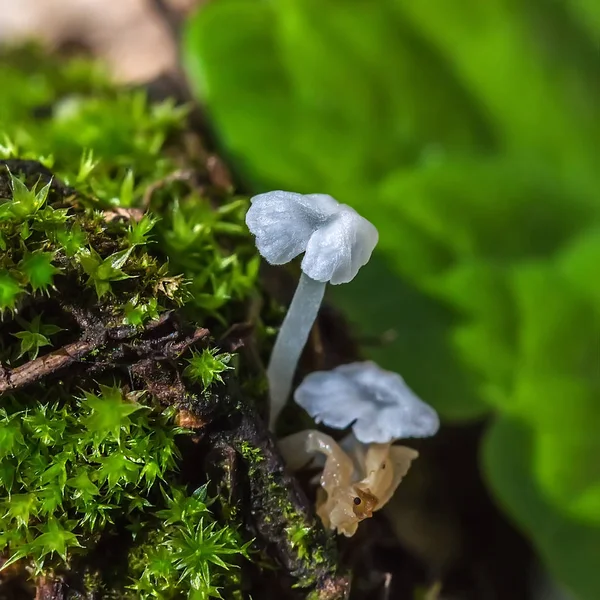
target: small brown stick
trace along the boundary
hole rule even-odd
[[[146,188],[142,199],[141,210],[145,211],[149,209],[155,192],[169,184],[176,181],[182,181],[188,183],[193,180],[195,173],[193,170],[187,169],[181,169],[173,172],[163,178],[152,183]]]
[[[122,340],[131,337],[134,330],[126,327],[102,330],[98,330],[96,334],[74,342],[43,356],[37,358],[15,369],[8,369],[0,365],[0,395],[18,390],[75,363],[101,346],[108,339]],[[208,336],[210,332],[205,328],[196,328],[192,334],[181,340],[166,343],[163,350],[165,358],[177,358],[191,346]],[[152,353],[149,343],[148,347],[138,349],[147,356]],[[150,325],[147,329],[152,329],[166,321],[164,319]]]
[[[8,391],[13,391],[31,384],[57,371],[73,364],[100,346],[102,344],[98,340],[90,341],[79,340],[46,355],[35,359],[15,369],[2,368],[0,372],[0,395]]]
[[[197,328],[191,335],[178,342],[170,342],[165,344],[164,355],[173,358],[177,358],[191,346],[210,335],[210,331],[205,328]]]

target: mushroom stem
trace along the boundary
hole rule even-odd
[[[269,383],[271,404],[270,409],[270,430],[274,430],[277,419],[287,400],[292,386],[293,377],[300,357],[318,313],[325,292],[326,282],[320,282],[311,278],[303,272],[288,311],[282,324],[273,349],[267,373]]]

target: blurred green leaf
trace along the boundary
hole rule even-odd
[[[593,227],[586,230],[573,241],[570,246],[563,251],[559,259],[559,269],[575,289],[588,298],[596,307],[600,307],[600,278],[598,274],[600,251],[600,227]]]
[[[549,170],[504,157],[484,158],[449,160],[418,169],[405,169],[392,174],[382,183],[378,203],[357,202],[357,208],[371,217],[382,231],[382,238],[388,234],[391,239],[396,222],[406,223],[418,233],[423,251],[437,245],[447,253],[445,257],[454,261],[476,258],[505,262],[530,256],[543,256],[553,251],[600,214],[600,206],[589,207],[584,198],[560,183]],[[413,278],[421,278],[430,274],[421,264],[409,272]],[[377,213],[381,206],[386,207],[393,219],[379,221]],[[442,261],[437,261],[437,272],[447,265]],[[411,268],[412,261],[405,261],[405,269]]]
[[[598,557],[600,553],[600,527],[581,523],[560,513],[544,496],[536,483],[532,468],[534,452],[533,432],[527,425],[515,419],[502,417],[493,424],[487,434],[483,450],[483,464],[488,481],[500,504],[514,519],[519,526],[530,535],[547,566],[573,593],[576,600],[595,600],[600,597],[600,580],[597,576]]]
[[[431,42],[444,56],[449,66],[465,84],[484,110],[502,149],[532,163],[538,162],[549,165],[578,188],[586,189],[592,199],[597,195],[596,183],[600,165],[600,155],[597,151],[597,141],[600,135],[600,124],[598,98],[600,94],[599,61],[597,39],[586,39],[568,16],[564,2],[515,2],[511,0],[466,0],[457,11],[456,6],[443,0],[425,0],[418,2],[407,0],[391,0]]]
[[[344,306],[364,350],[383,367],[402,373],[410,386],[423,398],[435,405],[444,419],[466,419],[478,417],[490,409],[476,394],[477,379],[470,373],[461,368],[461,364],[453,348],[451,334],[459,319],[456,312],[431,298],[398,276],[381,253],[376,252],[368,266],[359,273],[355,281],[346,286],[330,286],[328,293],[336,303]],[[365,303],[365,290],[369,290],[369,301]]]
[[[359,0],[326,2],[291,0],[276,3],[226,0],[208,5],[190,25],[185,40],[189,70],[211,110],[231,151],[243,162],[246,172],[267,186],[283,181],[295,189],[307,192],[322,186],[332,187],[332,178],[347,186],[363,181],[374,181],[394,165],[427,161],[433,155],[450,150],[461,151],[485,148],[491,139],[483,117],[458,81],[445,68],[441,57],[397,19],[388,3],[379,3],[378,10]],[[436,93],[441,84],[446,89],[443,97]],[[420,101],[423,94],[431,99],[427,104]],[[233,21],[244,26],[229,27]]]
[[[569,10],[574,17],[580,24],[580,26],[588,31],[592,40],[597,42],[600,32],[600,4],[594,0],[570,0],[565,3]]]
[[[535,433],[534,467],[540,486],[557,505],[581,520],[600,525],[600,463],[591,457],[600,455],[600,437],[597,432],[600,421],[600,366],[599,362],[600,324],[600,304],[584,296],[551,264],[537,263],[524,265],[514,272],[513,278],[519,322],[514,391],[515,403],[506,408],[529,422]]]

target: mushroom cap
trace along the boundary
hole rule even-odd
[[[343,429],[351,425],[355,436],[362,443],[387,443],[393,440],[404,438],[426,437],[434,435],[439,428],[439,418],[435,410],[417,397],[407,385],[400,375],[382,369],[372,361],[342,365],[330,371],[320,371],[309,374],[295,391],[294,399],[301,406],[318,422],[337,429]]]
[[[285,264],[304,252],[301,268],[305,274],[316,281],[337,284],[346,283],[352,280],[363,265],[367,263],[378,240],[378,230],[367,220],[350,207],[325,194],[302,194],[283,191],[274,191],[254,196],[246,216],[246,224],[256,239],[256,245],[261,255],[272,265]]]

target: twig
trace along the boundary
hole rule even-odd
[[[3,369],[0,373],[0,395],[8,391],[13,391],[36,382],[42,378],[71,365],[102,345],[100,341],[87,341],[81,340],[65,346],[44,356],[35,359],[15,369]]]
[[[176,342],[170,342],[165,345],[164,352],[165,356],[173,359],[177,358],[186,351],[189,347],[206,338],[211,334],[207,328],[197,328],[191,335],[180,341]]]
[[[165,176],[165,177],[154,182],[149,185],[144,192],[141,205],[141,210],[145,211],[150,208],[155,192],[169,184],[178,181],[189,183],[195,178],[195,172],[189,169],[181,169],[173,172]]]
[[[175,360],[191,346],[210,335],[209,329],[197,328],[189,335],[181,339],[181,333],[176,330],[163,337],[153,340],[141,340],[138,345],[131,346],[129,341],[136,332],[134,327],[125,326],[105,329],[89,315],[80,311],[70,310],[84,330],[83,338],[29,362],[19,367],[10,370],[0,364],[0,395],[11,392],[32,384],[67,367],[72,365],[102,346],[108,340],[121,343],[113,350],[111,364],[118,365],[120,360],[124,363],[130,363],[149,358],[156,360]],[[149,323],[145,331],[152,331],[172,317],[170,312],[166,318]],[[99,365],[100,361],[89,363],[90,370]],[[127,356],[133,354],[133,360],[127,361]]]

